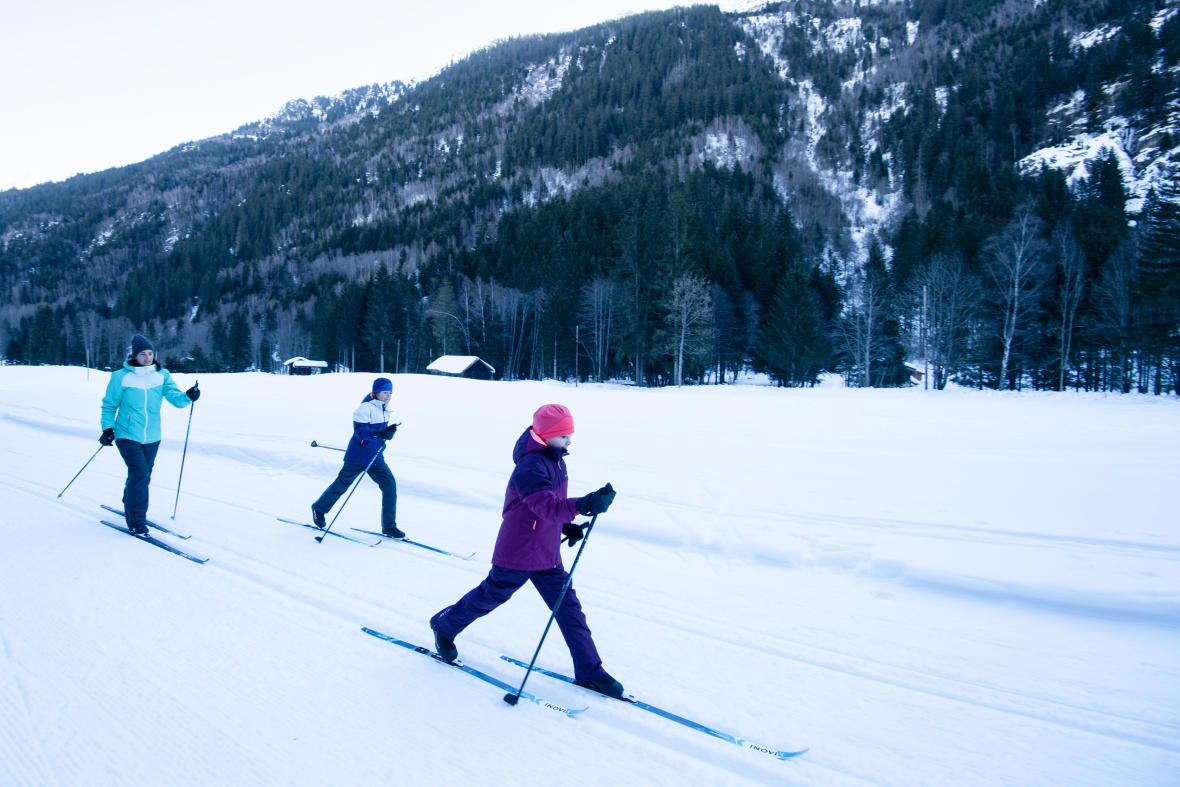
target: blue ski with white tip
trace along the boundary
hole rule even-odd
[[[739,746],[743,748],[783,760],[798,756],[808,751],[808,748],[795,751],[779,750],[758,744],[715,729],[625,695],[617,701],[634,706],[698,731]],[[577,685],[572,677],[534,666],[533,670],[562,681]],[[501,655],[502,659],[516,665],[527,669],[529,665],[512,657]],[[600,694],[607,699],[616,699]]]

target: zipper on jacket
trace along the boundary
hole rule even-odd
[[[534,520],[532,527],[532,530],[535,531],[537,526],[537,520]]]

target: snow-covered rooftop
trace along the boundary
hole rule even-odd
[[[475,363],[483,363],[493,374],[496,369],[477,356],[444,355],[438,358],[426,367],[428,371],[446,374],[461,374]]]

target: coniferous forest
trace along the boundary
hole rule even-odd
[[[1180,12],[1169,3],[1140,0],[913,0],[873,5],[826,2],[780,3],[741,15],[701,6],[629,17],[567,34],[519,38],[481,50],[423,83],[377,85],[288,105],[275,117],[123,167],[0,195],[0,353],[8,363],[117,365],[135,330],[151,336],[172,370],[275,371],[292,355],[322,358],[341,370],[417,372],[441,354],[479,355],[504,379],[628,380],[641,385],[727,383],[741,370],[763,371],[779,385],[811,385],[826,371],[859,386],[909,385],[920,370],[931,384],[1180,394]],[[1078,167],[1049,166],[1032,154],[1080,139],[1113,139]]]

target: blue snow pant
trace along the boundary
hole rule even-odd
[[[442,610],[432,618],[431,624],[444,636],[452,639],[477,619],[487,614],[505,602],[526,582],[531,581],[547,606],[552,609],[569,575],[562,567],[536,571],[516,570],[493,566],[487,578],[453,605]],[[563,598],[555,618],[572,657],[575,680],[584,682],[600,677],[604,671],[582,608],[572,585]]]
[[[128,473],[123,496],[123,502],[125,519],[129,527],[141,526],[146,527],[146,515],[149,504],[149,486],[152,472],[160,441],[144,444],[128,439],[117,439],[116,445],[127,467]]]
[[[387,464],[379,458],[368,467],[368,475],[382,490],[382,529],[396,526],[396,514],[397,496],[395,479]],[[325,515],[348,489],[352,483],[365,469],[365,465],[348,463],[344,463],[337,477],[312,506],[315,510]]]

